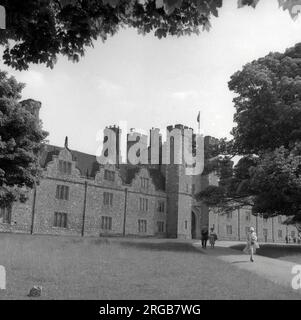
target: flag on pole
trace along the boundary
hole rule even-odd
[[[197,117],[197,122],[200,123],[200,110]]]

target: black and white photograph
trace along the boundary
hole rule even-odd
[[[117,319],[174,316],[201,317],[205,301],[212,301],[210,312],[218,311],[218,301],[301,300],[301,0],[1,0],[0,8],[0,309],[18,310],[17,304],[1,305],[10,301],[43,304],[46,300],[93,301],[92,316],[85,319]],[[45,317],[31,306],[33,316]],[[80,304],[68,306],[74,313]]]

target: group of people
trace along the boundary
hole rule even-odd
[[[300,244],[301,242],[301,235],[299,232],[298,237],[298,238],[295,236],[286,235],[285,239],[286,243],[296,243]]]
[[[254,256],[256,252],[256,250],[260,248],[259,247],[257,236],[254,228],[252,227],[251,227],[247,235],[247,242],[246,246],[243,251],[247,254],[251,255],[250,256],[250,261],[254,263]],[[218,239],[217,235],[214,230],[214,228],[211,228],[209,232],[207,227],[204,227],[201,232],[202,249],[206,249],[207,248],[207,244],[208,240],[212,249],[214,249],[216,240]]]
[[[215,243],[217,239],[217,235],[214,231],[214,228],[211,228],[210,230],[210,234],[207,227],[204,227],[201,232],[202,248],[205,249],[207,248],[207,242],[209,238],[210,245],[212,249],[214,249]]]

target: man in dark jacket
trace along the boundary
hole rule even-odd
[[[204,227],[201,232],[202,248],[205,249],[206,249],[207,245],[208,237],[209,236],[208,233],[208,227]]]

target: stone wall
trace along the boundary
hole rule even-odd
[[[111,166],[100,168],[94,179],[83,178],[76,166],[76,161],[73,161],[70,151],[65,148],[49,162],[44,172],[44,176],[37,188],[35,198],[32,190],[28,201],[24,204],[15,204],[12,209],[11,224],[0,223],[0,231],[30,233],[33,224],[33,233],[38,234],[73,235],[101,236],[106,235],[126,235],[166,237],[166,215],[167,201],[165,192],[156,189],[148,170],[142,167],[129,185],[123,184],[117,168]],[[67,227],[59,227],[54,225],[55,213],[67,214]],[[59,160],[71,162],[71,172],[65,174],[59,171]],[[67,199],[57,199],[57,186],[64,186],[69,188]],[[106,169],[115,170],[115,176],[114,181],[106,180],[103,175]],[[138,230],[138,220],[146,220],[146,230]],[[140,199],[147,199],[147,210],[141,210],[140,204]],[[103,228],[103,218],[111,220],[110,228]],[[158,201],[164,202],[164,212],[158,212]],[[104,198],[105,193],[109,194],[112,199],[111,203],[105,203]],[[141,183],[141,177],[148,182],[144,187]],[[158,228],[158,222],[163,223],[163,230]]]
[[[283,243],[286,241],[285,237],[293,232],[297,236],[298,234],[297,229],[293,226],[287,226],[282,223],[285,219],[285,217],[275,217],[267,219],[263,219],[262,217],[257,217],[251,214],[250,208],[243,208],[233,212],[230,215],[217,213],[213,210],[210,210],[209,215],[209,228],[214,227],[220,240],[246,241],[247,230],[251,227],[255,227],[259,242],[272,242]]]
[[[3,222],[2,218],[0,221],[0,232],[4,232],[25,233],[30,233],[31,231],[32,219],[32,206],[34,194],[34,190],[30,190],[29,197],[27,202],[23,203],[14,203],[12,207],[11,214],[11,223],[3,223]]]
[[[192,211],[194,212],[195,222],[193,233],[195,238],[200,238],[200,231],[203,226],[214,227],[220,240],[246,240],[246,229],[252,226],[256,229],[260,242],[285,242],[286,235],[299,235],[295,227],[283,225],[284,217],[276,217],[265,220],[260,217],[253,216],[249,207],[234,211],[230,216],[218,214],[192,199],[191,195],[193,179],[185,175],[184,168],[176,165],[165,166],[166,191],[157,190],[149,172],[146,168],[141,168],[129,184],[124,184],[120,176],[118,168],[112,167],[101,167],[94,178],[83,177],[70,151],[66,147],[48,163],[44,171],[44,176],[37,188],[29,192],[29,200],[25,203],[15,203],[12,208],[11,217],[11,223],[4,223],[0,219],[0,232],[32,233],[39,234],[98,236],[122,235],[141,236],[169,237],[190,239],[192,234]],[[67,214],[67,227],[59,227],[54,225],[55,213]],[[68,199],[57,199],[57,185],[68,187],[69,191]],[[70,172],[63,173],[59,170],[61,161],[71,162]],[[115,170],[115,177],[113,181],[104,178],[106,169]],[[104,193],[111,194],[112,202],[108,204],[104,200]],[[111,221],[111,228],[105,228],[103,224],[105,218]],[[158,202],[164,202],[164,211],[160,212]],[[145,223],[145,228],[139,229],[139,219]],[[203,185],[211,182],[206,178],[201,181]],[[145,203],[146,208],[141,208],[141,201]],[[148,182],[146,186],[141,183],[143,179]]]

